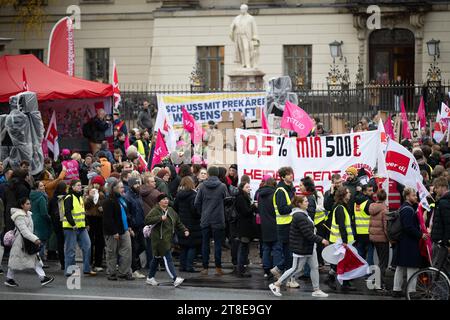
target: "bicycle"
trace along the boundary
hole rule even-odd
[[[450,266],[449,248],[438,243],[438,248],[444,252],[443,256],[437,259],[436,268],[435,266],[424,268],[414,273],[408,281],[406,289],[406,296],[407,300],[450,300],[450,275],[449,271],[446,267],[446,264]],[[444,248],[447,250],[442,250]]]

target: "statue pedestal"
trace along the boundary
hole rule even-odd
[[[240,90],[245,91],[260,90],[264,90],[264,82],[263,78],[265,75],[265,73],[258,69],[253,69],[242,68],[236,69],[231,71],[228,75],[230,79],[229,86],[230,90]]]

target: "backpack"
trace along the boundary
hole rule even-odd
[[[399,241],[401,237],[402,233],[402,226],[400,216],[400,210],[395,210],[397,211],[393,211],[386,214],[387,226],[387,235],[389,240],[392,241]]]
[[[62,222],[64,218],[65,214],[65,207],[64,203],[65,195],[61,195],[57,196],[57,203],[58,207],[59,215],[60,222]]]
[[[224,208],[225,218],[229,223],[233,223],[237,222],[237,215],[238,217],[237,211],[235,207],[235,197],[231,196],[224,198]]]

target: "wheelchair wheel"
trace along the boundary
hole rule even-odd
[[[407,300],[449,300],[450,296],[450,281],[445,273],[435,268],[431,268],[422,269],[413,274],[413,275],[409,280],[407,284],[406,291],[406,296]]]

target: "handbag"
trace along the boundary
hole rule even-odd
[[[23,243],[23,248],[24,252],[30,255],[32,255],[37,254],[40,250],[40,245],[38,245],[28,239],[23,236],[18,228],[17,227],[17,231],[22,235]]]

